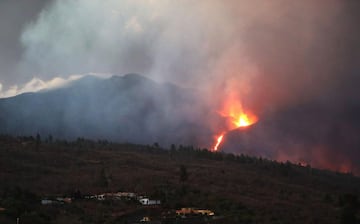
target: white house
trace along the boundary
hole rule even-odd
[[[98,200],[102,200],[100,201],[105,200],[105,194],[101,194],[99,195],[95,195],[95,198]]]
[[[135,198],[136,196],[136,194],[132,192],[118,192],[114,194],[115,197],[122,198]]]
[[[148,198],[142,198],[138,200],[140,201],[139,202],[143,205],[159,205],[161,204],[160,200],[151,200]]]

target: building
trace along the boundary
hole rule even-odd
[[[187,208],[181,208],[180,210],[176,210],[176,214],[180,216],[198,215],[207,216],[213,216],[216,214],[213,211],[205,209],[201,209]]]
[[[132,192],[119,192],[115,193],[115,196],[118,197],[132,198],[136,198],[136,194]]]
[[[159,205],[161,204],[160,200],[151,200],[148,198],[144,197],[144,198],[139,199],[139,202],[143,205]]]
[[[151,221],[149,217],[147,216],[143,217],[140,221],[141,222],[150,222]]]
[[[98,200],[102,200],[100,201],[105,200],[105,194],[101,194],[99,195],[94,195],[94,199],[95,198]]]
[[[59,202],[70,203],[72,202],[72,199],[68,197],[63,197],[65,198],[61,197],[57,197],[56,200],[57,201]]]
[[[59,204],[59,202],[54,200],[44,199],[42,199],[41,202],[42,205],[48,205],[55,204]]]
[[[62,198],[64,197],[58,197],[55,199],[43,199],[41,200],[41,204],[44,205],[58,204],[71,203],[72,201],[72,199],[68,197]]]

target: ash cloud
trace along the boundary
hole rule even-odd
[[[23,48],[17,48],[18,56],[12,59],[12,74],[19,74],[13,79],[22,84],[34,77],[43,80],[50,80],[56,77],[93,72],[120,74],[135,72],[161,82],[172,82],[180,86],[197,88],[200,101],[212,111],[220,110],[222,101],[236,92],[245,107],[257,114],[266,127],[257,136],[256,141],[268,141],[269,137],[279,146],[265,148],[263,154],[282,159],[293,159],[310,158],[326,168],[335,163],[344,163],[359,167],[360,156],[358,150],[360,145],[356,138],[360,125],[358,117],[360,101],[359,93],[360,35],[355,21],[359,21],[360,2],[331,0],[326,2],[302,1],[291,2],[283,0],[269,1],[238,1],[232,0],[222,1],[212,0],[204,1],[130,0],[118,1],[56,0],[43,6],[31,23],[23,23],[22,34],[16,37]],[[206,117],[203,122],[215,133],[219,125],[216,121],[210,120]],[[1,75],[2,91],[6,91],[10,85],[10,78]]]

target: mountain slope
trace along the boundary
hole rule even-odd
[[[51,135],[61,138],[74,138],[78,137],[101,138],[119,141],[125,141],[141,143],[149,143],[158,142],[162,144],[180,143],[193,144],[199,144],[210,136],[197,118],[201,115],[204,109],[198,105],[195,93],[169,84],[160,84],[137,74],[129,74],[122,77],[114,76],[108,79],[102,79],[95,77],[87,76],[64,87],[57,89],[33,93],[28,93],[5,99],[0,99],[0,133],[20,135],[28,135],[38,133],[42,135]]]
[[[360,111],[358,107],[346,108],[329,108],[319,103],[311,103],[292,107],[277,111],[273,114],[262,117],[259,122],[247,128],[242,128],[233,130],[224,137],[224,142],[220,149],[230,152],[242,153],[251,155],[260,156],[281,161],[289,160],[298,163],[309,164],[312,166],[344,172],[352,172],[360,175],[360,140],[358,136],[360,132],[360,123],[356,117]]]
[[[0,133],[15,135],[34,135],[39,132],[42,136],[51,135],[55,138],[73,139],[79,137],[95,139],[106,139],[118,142],[129,142],[147,144],[152,144],[156,142],[163,146],[174,144],[192,145],[209,148],[213,146],[214,137],[225,124],[226,120],[216,113],[217,109],[216,104],[208,105],[206,95],[199,94],[195,90],[181,88],[175,85],[158,83],[137,74],[130,74],[123,76],[114,76],[108,79],[102,79],[92,76],[86,76],[61,88],[33,93],[28,93],[13,97],[0,100]],[[358,135],[360,131],[360,121],[358,117],[360,107],[355,104],[351,107],[341,108],[328,107],[326,102],[316,101],[280,108],[271,113],[259,115],[259,121],[251,127],[230,131],[225,137],[219,148],[227,152],[243,153],[281,161],[289,160],[298,163],[309,164],[315,167],[360,174],[360,141]]]
[[[342,223],[343,216],[360,215],[360,210],[356,207],[360,197],[360,178],[347,174],[342,174],[286,163],[279,163],[251,157],[220,153],[213,153],[203,150],[195,150],[190,147],[178,147],[168,150],[149,146],[90,141],[81,139],[73,142],[57,141],[36,143],[36,140],[28,138],[14,138],[0,136],[0,198],[0,207],[9,208],[26,203],[20,198],[17,203],[10,203],[3,196],[14,200],[18,193],[11,196],[11,189],[19,193],[18,188],[33,192],[41,198],[70,195],[79,190],[83,194],[99,194],[107,192],[128,191],[146,195],[162,201],[161,209],[166,212],[183,207],[205,208],[213,210],[218,215],[228,217],[229,221],[215,221],[210,223],[326,223]],[[69,216],[69,222],[52,222],[48,221],[43,223],[84,223],[76,221],[86,217],[86,223],[125,223],[124,220],[113,220],[115,211],[128,208],[130,205],[119,205],[115,202],[74,200],[72,205],[55,206],[53,213],[46,205],[39,208],[53,220]],[[186,178],[182,177],[181,167],[186,170]],[[40,205],[40,198],[37,203],[32,204],[33,209]],[[14,214],[14,218],[7,223],[14,223],[18,214]],[[20,217],[29,213],[26,209]],[[41,223],[32,221],[26,223]],[[37,212],[38,217],[43,213]],[[181,223],[195,223],[190,221]]]

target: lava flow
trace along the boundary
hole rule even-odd
[[[215,146],[213,148],[214,151],[217,151],[218,149],[218,147],[222,141],[222,140],[224,136],[224,134],[222,134],[216,138],[217,140]]]
[[[250,126],[258,121],[258,120],[257,116],[256,116],[250,112],[246,112],[244,111],[242,106],[239,101],[235,101],[231,100],[231,101],[226,102],[224,106],[224,110],[220,111],[219,114],[223,117],[230,121],[227,125],[227,130],[221,134],[215,137],[216,141],[213,148],[213,151],[218,151],[219,146],[221,143],[225,134],[230,131],[237,128],[246,127]]]

